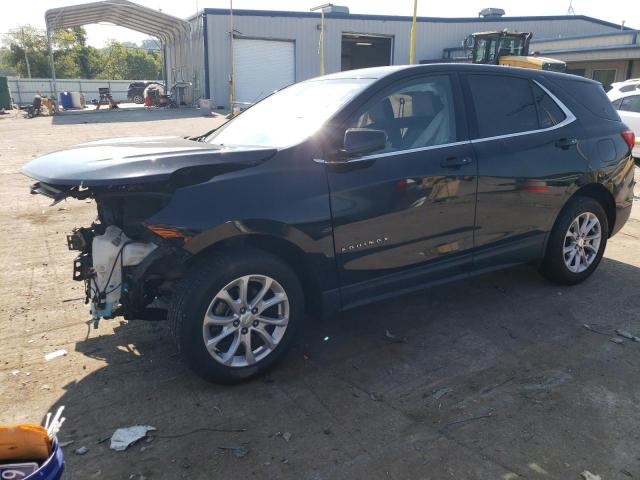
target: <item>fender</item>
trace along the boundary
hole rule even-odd
[[[338,310],[340,305],[338,277],[334,255],[332,234],[330,233],[321,239],[313,239],[303,231],[284,223],[270,220],[253,219],[230,221],[200,233],[184,244],[183,248],[191,254],[196,256],[211,249],[220,248],[246,243],[254,247],[266,250],[285,259],[298,274],[308,296],[307,300],[322,312],[321,316],[328,316]]]

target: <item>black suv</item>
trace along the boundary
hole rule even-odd
[[[160,83],[157,82],[143,81],[129,83],[127,97],[129,101],[135,103],[140,104],[144,103],[144,90],[150,85],[158,85],[162,87],[164,86]]]
[[[634,140],[597,82],[565,74],[485,65],[443,64],[376,68],[339,73],[298,83],[270,96],[215,131],[193,138],[150,137],[92,142],[36,159],[22,168],[25,174],[37,180],[31,190],[59,201],[67,197],[96,199],[99,220],[89,227],[77,228],[68,238],[69,248],[81,251],[74,264],[74,279],[83,281],[94,318],[145,318],[161,313],[162,302],[168,303],[168,316],[177,346],[193,369],[207,379],[224,383],[242,380],[266,370],[283,356],[306,312],[325,315],[417,289],[535,260],[545,277],[568,286],[583,281],[597,268],[609,237],[621,229],[631,212],[635,168],[630,153]]]

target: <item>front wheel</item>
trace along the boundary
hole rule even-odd
[[[599,202],[589,197],[577,196],[570,200],[558,218],[551,233],[545,256],[541,266],[541,271],[546,277],[555,282],[567,285],[573,285],[583,281],[592,274],[600,262],[606,246],[609,230],[607,217],[603,208]]]
[[[206,380],[219,383],[235,383],[265,372],[283,357],[292,341],[296,327],[304,314],[304,301],[301,286],[295,274],[287,264],[265,252],[251,251],[235,254],[213,255],[197,262],[180,284],[169,311],[170,324],[178,348],[191,368]]]

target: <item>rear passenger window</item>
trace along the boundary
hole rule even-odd
[[[476,114],[477,122],[477,138],[483,138],[529,131],[538,129],[538,114],[529,80],[507,76],[491,75],[468,75],[467,77]]]
[[[533,91],[539,119],[539,128],[548,128],[558,124],[565,120],[566,116],[562,110],[554,100],[541,88],[536,84],[532,82]]]

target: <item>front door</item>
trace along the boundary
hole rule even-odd
[[[331,200],[336,256],[342,289],[343,306],[350,307],[373,297],[383,297],[399,291],[416,289],[446,277],[466,275],[471,265],[477,174],[473,151],[467,139],[466,125],[457,113],[461,111],[458,81],[456,75],[434,74],[397,82],[373,96],[338,129],[339,136],[348,128],[371,128],[385,131],[388,139],[385,149],[339,164],[326,166]]]

